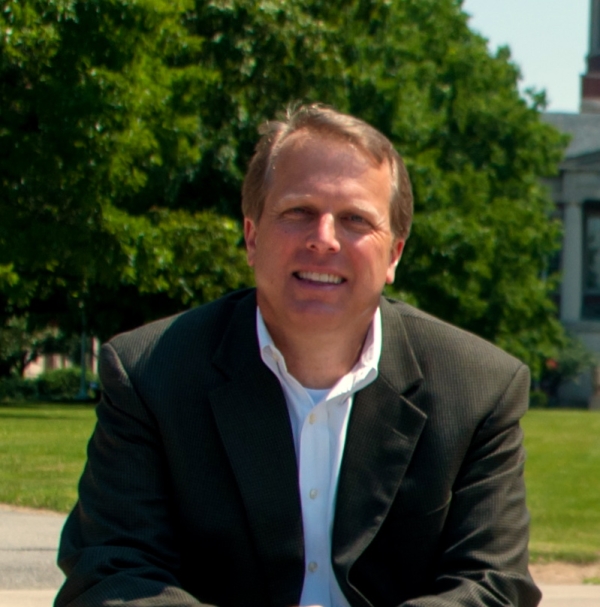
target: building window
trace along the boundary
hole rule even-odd
[[[600,202],[589,202],[585,204],[584,227],[584,243],[583,252],[584,258],[583,271],[584,275],[582,317],[586,319],[600,319]]]

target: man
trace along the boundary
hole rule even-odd
[[[366,123],[320,106],[298,108],[283,122],[267,123],[243,186],[244,229],[249,261],[255,272],[256,290],[235,293],[211,304],[117,337],[104,347],[101,370],[104,394],[80,487],[80,498],[63,531],[59,560],[68,577],[55,605],[189,606],[209,603],[220,607],[316,605],[346,607],[536,606],[540,596],[527,571],[528,518],[525,506],[520,418],[526,410],[529,375],[521,363],[489,344],[406,305],[380,298],[384,283],[391,283],[411,225],[412,197],[404,164],[387,139]]]

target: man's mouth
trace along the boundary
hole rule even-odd
[[[298,278],[302,280],[306,280],[314,282],[318,282],[328,284],[340,284],[345,280],[340,276],[331,274],[312,272],[295,272],[294,275]]]

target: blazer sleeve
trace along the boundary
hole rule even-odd
[[[116,604],[132,607],[164,606],[197,607],[201,604],[192,596],[180,588],[177,577],[179,562],[171,523],[168,481],[164,452],[155,419],[136,393],[115,349],[109,344],[102,348],[100,375],[103,387],[103,397],[97,408],[97,424],[88,447],[88,460],[79,485],[79,500],[66,522],[60,542],[58,562],[67,579],[55,599],[55,607],[84,607]]]
[[[519,420],[528,408],[529,370],[523,364],[512,378],[502,396],[488,416],[476,430],[454,486],[453,496],[442,540],[443,550],[432,595],[407,600],[401,607],[499,607],[509,605],[515,607],[536,607],[542,596],[530,577],[527,567],[528,558],[529,518],[525,502],[525,490],[523,474],[525,457]]]

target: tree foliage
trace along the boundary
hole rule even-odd
[[[162,313],[170,313],[250,282],[243,255],[237,246],[241,235],[229,219],[182,208],[171,214],[167,211],[177,192],[178,185],[202,158],[203,132],[199,127],[198,106],[213,78],[211,70],[181,58],[203,44],[199,36],[190,36],[182,25],[187,3],[167,1],[60,0],[16,1],[3,2],[0,66],[0,282],[5,316],[23,308],[51,312],[64,324],[77,326],[81,305],[90,310],[119,303],[125,290],[127,303],[136,308],[135,292],[146,300],[139,307],[145,314],[116,315],[114,322],[101,324],[98,314],[86,315],[94,333],[107,337],[107,327],[118,331]],[[191,263],[200,260],[193,281]],[[211,258],[218,267],[206,270]],[[182,247],[190,248],[184,261]]]
[[[84,301],[93,330],[102,335],[210,298],[250,281],[239,247],[240,229],[223,215],[239,219],[239,187],[257,136],[256,127],[294,100],[326,102],[363,118],[387,134],[405,158],[413,181],[416,206],[415,222],[395,288],[423,308],[494,341],[532,364],[536,374],[564,337],[549,297],[555,284],[544,276],[559,239],[559,228],[551,219],[551,203],[539,180],[555,171],[565,141],[538,117],[543,95],[518,96],[518,73],[506,48],[491,56],[483,39],[472,32],[457,0],[3,0],[0,57],[0,287],[5,309],[73,310]]]

